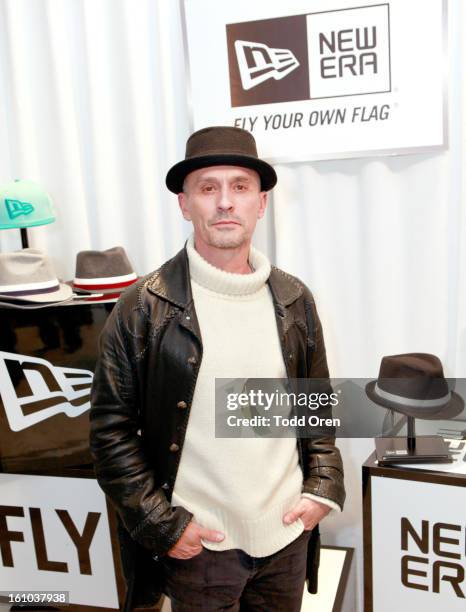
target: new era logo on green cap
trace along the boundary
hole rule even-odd
[[[23,228],[38,226],[52,223],[55,219],[55,214],[50,196],[43,187],[29,180],[16,180],[6,185],[0,186],[0,229]]]
[[[21,215],[27,215],[31,213],[34,209],[33,205],[17,200],[5,199],[5,204],[8,216],[11,220]]]

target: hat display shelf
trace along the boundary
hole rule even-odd
[[[47,192],[39,185],[33,181],[17,179],[0,187],[0,229],[20,229],[22,248],[28,248],[29,244],[27,228],[45,225],[54,222],[56,218],[51,198]]]
[[[70,287],[59,282],[50,259],[40,249],[29,248],[28,228],[49,224],[55,221],[56,216],[50,195],[39,185],[33,181],[17,179],[0,187],[0,230],[20,229],[20,233],[22,249],[9,253],[0,253],[0,276],[2,282],[0,288],[0,306],[25,310],[47,307],[53,304],[63,303],[71,300],[73,293]]]

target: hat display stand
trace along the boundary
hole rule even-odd
[[[406,463],[419,463],[428,462],[451,463],[453,460],[448,450],[448,446],[441,435],[428,435],[416,436],[416,428],[415,419],[440,420],[453,418],[464,409],[464,401],[462,397],[450,389],[448,381],[444,376],[442,363],[437,356],[426,353],[408,353],[383,357],[380,366],[378,379],[370,382],[366,386],[366,394],[370,400],[382,407],[401,414],[405,416],[407,427],[406,437],[375,437],[376,455],[379,465],[387,465],[401,462]]]
[[[28,248],[29,246],[29,242],[28,238],[27,229],[25,228],[20,228],[20,231],[22,248]]]
[[[71,301],[73,293],[68,286],[60,283],[49,259],[41,250],[30,248],[28,232],[28,228],[46,225],[55,221],[56,217],[51,197],[43,187],[30,180],[17,179],[0,187],[0,230],[20,230],[21,246],[23,248],[10,253],[0,253],[2,264],[0,275],[1,279],[0,294],[0,306],[4,308],[25,310],[30,309],[43,308]]]
[[[59,305],[64,303],[83,304],[99,301],[116,301],[124,289],[138,280],[138,276],[134,271],[123,247],[119,246],[103,251],[90,250],[78,253],[76,261],[76,274],[74,280],[63,284],[57,277],[50,259],[40,249],[30,249],[27,228],[48,224],[55,221],[55,212],[51,198],[44,188],[32,181],[18,179],[0,187],[0,229],[20,230],[22,249],[9,253],[0,253],[0,307],[27,310]]]
[[[391,437],[375,438],[376,454],[379,465],[385,465],[402,461],[406,463],[438,462],[445,463],[451,463],[452,459],[448,451],[448,446],[441,435],[424,436],[416,436],[415,427],[415,416],[407,416],[407,433],[406,437]]]

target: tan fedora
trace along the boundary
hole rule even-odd
[[[51,261],[40,249],[26,248],[15,252],[0,253],[0,303],[9,307],[31,308],[41,304],[59,303],[71,300],[73,293],[70,287],[59,281]]]

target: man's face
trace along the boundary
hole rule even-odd
[[[267,202],[267,192],[260,192],[260,178],[257,172],[247,168],[226,165],[208,167],[193,171],[187,175],[184,185],[184,192],[178,195],[179,204],[185,219],[192,221],[196,240],[201,241],[208,246],[222,249],[235,248],[251,240],[258,219],[263,216]]]

